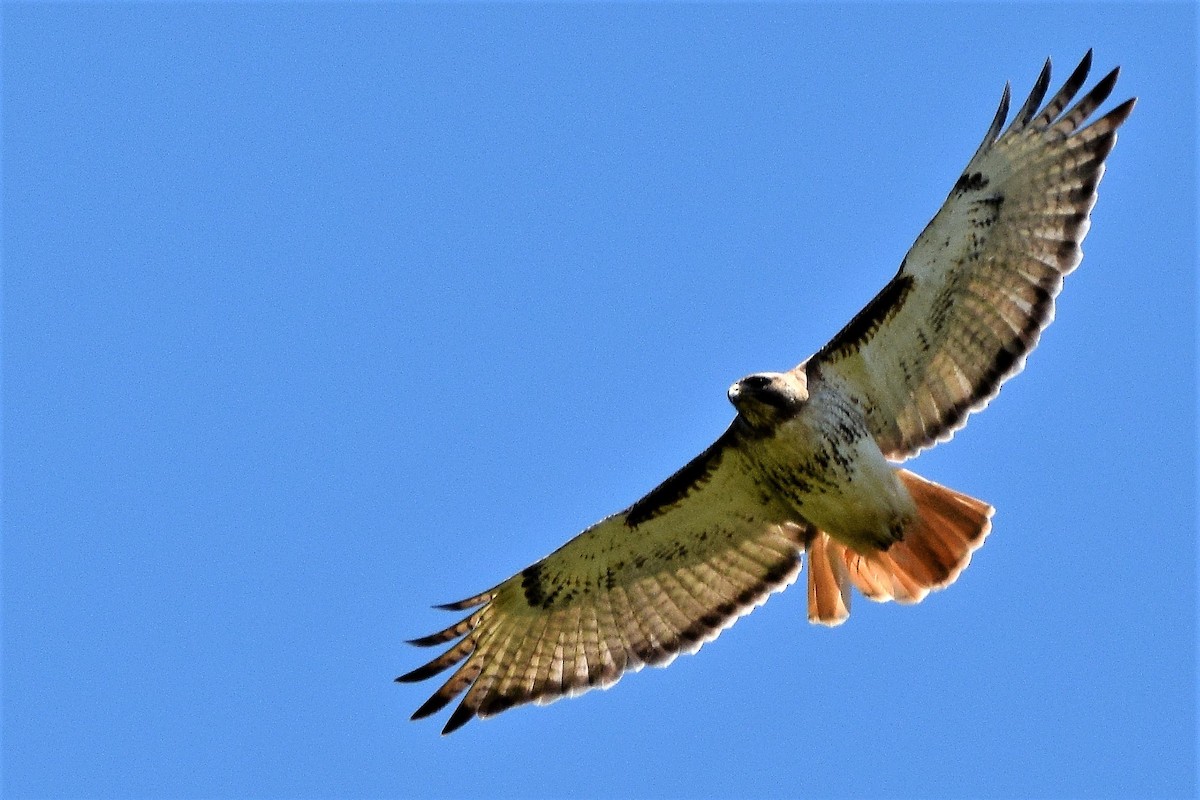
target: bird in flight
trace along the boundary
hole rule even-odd
[[[1017,372],[1051,320],[1064,276],[1078,266],[1105,160],[1136,101],[1132,98],[1084,125],[1115,87],[1117,68],[1070,106],[1086,80],[1092,60],[1091,50],[1044,106],[1052,66],[1047,59],[1030,95],[1005,130],[1011,91],[1006,83],[998,110],[982,142],[939,211],[916,240],[892,280],[824,347],[791,371],[752,374],[727,390],[737,416],[714,444],[632,506],[591,526],[559,549],[493,588],[442,608],[470,614],[438,633],[411,641],[420,647],[454,643],[435,659],[396,680],[418,682],[457,666],[445,683],[412,715],[415,720],[434,714],[465,692],[442,733],[523,703],[544,703],[610,684],[645,665],[665,665],[681,652],[692,652],[796,578],[806,555],[809,621],[836,626],[849,616],[852,586],[871,600],[914,603],[955,581],[990,530],[991,506],[894,465],[950,437]]]

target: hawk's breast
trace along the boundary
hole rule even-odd
[[[860,549],[886,547],[916,512],[912,500],[896,476],[894,467],[886,460],[869,431],[864,417],[855,404],[827,388],[810,397],[799,415],[779,426],[775,436],[763,439],[750,449],[754,464],[779,495],[807,521],[846,544]]]

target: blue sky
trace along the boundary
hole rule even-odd
[[[1186,5],[230,5],[7,4],[3,8],[3,790],[8,797],[1192,796],[1195,789],[1195,126],[1196,12]],[[440,738],[441,721],[407,721],[434,686],[392,684],[426,655],[403,643],[451,621],[431,606],[487,588],[643,494],[718,436],[732,415],[724,389],[747,372],[790,367],[814,351],[885,283],[982,138],[1006,79],[1021,100],[1050,54],[1059,80],[1093,46],[1097,73],[1124,66],[1113,100],[1141,96],[1109,163],[1082,266],[1068,281],[1054,323],[1024,372],[956,438],[914,462],[919,473],[995,504],[994,532],[957,584],[914,608],[856,602],[850,622],[834,631],[807,625],[802,585],[778,596],[693,656],[549,708],[522,708]]]

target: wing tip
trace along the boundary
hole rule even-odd
[[[420,682],[436,674],[442,670],[436,670],[432,669],[431,664],[426,664],[409,672],[395,678],[394,682],[399,683],[415,683]]]
[[[1010,110],[1012,89],[1010,81],[1005,81],[998,107],[984,140],[981,150],[994,143],[1006,121]]]
[[[1101,118],[1098,122],[1105,122],[1113,129],[1115,129],[1123,124],[1131,114],[1138,101],[1139,97],[1135,96],[1129,98],[1116,106]]]
[[[1093,64],[1094,54],[1094,47],[1089,47],[1072,76],[1076,73],[1083,73],[1080,77],[1080,81],[1085,80],[1087,75],[1090,71]]]
[[[437,610],[450,611],[460,611],[469,610],[489,602],[494,596],[495,590],[493,589],[465,599],[448,603],[438,604],[431,607]]]
[[[464,700],[453,712],[441,731],[441,736],[446,736],[458,730],[476,716],[475,710],[467,706]]]
[[[444,697],[440,693],[436,693],[428,699],[410,716],[410,721],[418,721],[436,713],[447,705],[453,697]]]
[[[1016,131],[1025,128],[1034,117],[1049,87],[1052,71],[1052,61],[1048,55],[1030,93],[1022,107],[1014,118],[1012,130]]]

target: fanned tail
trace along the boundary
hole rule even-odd
[[[905,531],[903,538],[885,551],[860,553],[818,530],[807,545],[808,558],[809,618],[811,622],[832,625],[841,624],[849,615],[849,584],[854,584],[866,597],[879,602],[894,600],[903,603],[919,603],[930,591],[946,587],[955,581],[989,533],[992,507],[984,502],[935,483],[901,468],[896,474],[916,504],[917,516]]]

